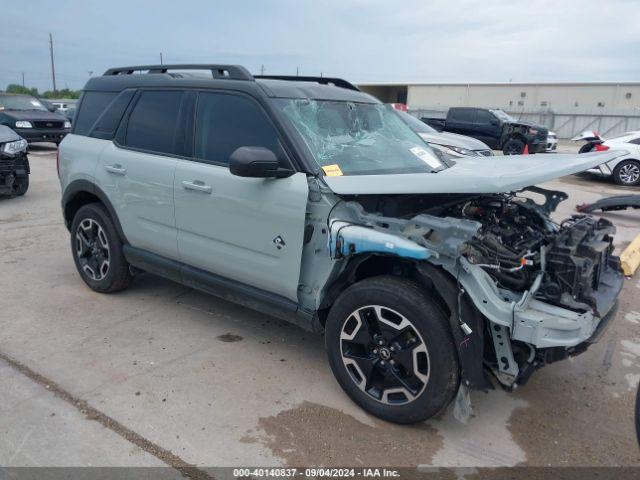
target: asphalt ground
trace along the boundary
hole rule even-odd
[[[455,420],[450,409],[440,417],[416,426],[400,426],[383,422],[363,412],[339,389],[326,360],[322,337],[254,311],[248,310],[149,274],[139,275],[130,290],[112,295],[94,293],[80,280],[71,258],[69,235],[63,224],[53,145],[31,147],[31,187],[24,197],[0,200],[0,466],[172,466],[187,474],[190,466],[306,465],[451,466],[640,466],[633,421],[633,403],[640,374],[640,283],[637,278],[626,279],[618,315],[600,342],[574,359],[553,364],[535,373],[527,385],[510,393],[499,390],[472,393],[474,413],[466,425]],[[610,195],[636,192],[589,175],[560,178],[544,186],[566,191],[571,197],[558,208],[557,219],[571,214],[576,204]],[[636,210],[602,214],[616,224],[618,254],[640,231],[640,216]],[[578,149],[575,145],[562,145],[561,150]]]

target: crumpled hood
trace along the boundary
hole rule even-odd
[[[60,114],[54,112],[35,110],[2,110],[2,113],[16,120],[41,121],[61,121],[63,122],[67,120],[65,117]]]
[[[481,141],[471,137],[448,132],[426,133],[420,132],[419,136],[429,143],[447,146],[453,146],[463,148],[470,150],[490,150],[489,146]]]
[[[515,191],[560,177],[584,171],[610,161],[620,156],[627,155],[627,150],[610,150],[585,154],[523,155],[480,157],[466,157],[450,168],[434,173],[382,175],[325,176],[324,180],[331,190],[337,194],[346,195],[388,194],[411,194],[474,193],[485,194]]]

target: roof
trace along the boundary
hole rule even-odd
[[[338,78],[306,77],[267,77],[253,76],[243,67],[236,65],[156,65],[115,68],[107,70],[103,76],[93,77],[85,85],[84,90],[93,91],[107,91],[118,92],[128,88],[162,87],[200,89],[211,88],[242,91],[274,98],[300,98],[369,103],[379,103],[379,101],[370,95],[360,91],[347,81]],[[199,75],[193,71],[200,71]]]
[[[508,86],[613,86],[617,85],[626,86],[640,86],[640,82],[634,81],[622,81],[618,82],[614,81],[574,82],[482,82],[428,82],[418,81],[416,82],[360,82],[356,85],[363,87],[393,87],[416,86]]]

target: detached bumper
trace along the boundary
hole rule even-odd
[[[41,142],[54,142],[59,143],[70,131],[70,129],[47,129],[29,128],[27,129],[14,129],[16,133],[26,140],[30,143]]]

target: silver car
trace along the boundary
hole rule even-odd
[[[321,77],[259,77],[236,65],[156,65],[113,68],[86,84],[72,131],[60,146],[59,163],[63,214],[70,233],[71,255],[82,280],[94,291],[111,293],[145,281],[146,271],[296,324],[324,336],[329,363],[341,388],[361,407],[377,417],[399,423],[415,423],[435,415],[457,398],[457,405],[468,406],[468,390],[488,390],[494,382],[508,390],[525,383],[541,366],[581,353],[600,336],[614,314],[623,280],[618,258],[613,253],[614,226],[606,220],[577,214],[557,224],[549,215],[567,194],[532,186],[560,176],[583,171],[619,157],[619,151],[547,157],[531,162],[529,156],[470,156],[456,160],[429,147],[393,110],[343,79]],[[527,197],[532,192],[547,199],[539,204]],[[207,71],[207,78],[190,74],[195,70]]]

